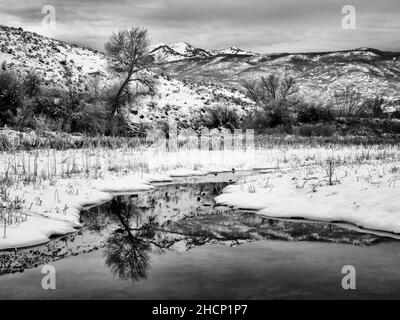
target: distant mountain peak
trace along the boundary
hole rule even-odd
[[[237,47],[233,46],[230,47],[226,49],[220,50],[216,50],[221,54],[225,54],[242,55],[254,55],[255,53],[249,51],[245,51]]]
[[[254,53],[247,51],[242,50],[237,47],[233,46],[227,49],[219,50],[209,50],[196,47],[186,42],[175,42],[173,43],[158,43],[151,46],[151,53],[155,58],[156,60],[161,61],[170,62],[184,59],[195,58],[206,58],[221,55],[255,55]]]

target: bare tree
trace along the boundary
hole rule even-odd
[[[134,96],[153,92],[153,82],[152,78],[147,71],[153,65],[153,60],[149,54],[149,42],[146,29],[134,28],[130,30],[122,30],[117,33],[112,34],[109,40],[105,45],[105,49],[111,58],[109,63],[109,67],[113,73],[117,75],[123,79],[111,103],[110,118],[112,119],[120,107],[125,102],[130,102],[132,97],[131,84],[136,84],[136,91]]]
[[[350,87],[346,87],[341,89],[336,90],[333,95],[333,103],[335,104],[336,108],[341,116],[346,118],[358,116],[361,112],[363,108],[362,105],[362,96],[358,91]]]
[[[248,97],[252,100],[258,105],[268,105],[272,103],[276,104],[276,103],[283,107],[293,107],[302,102],[298,95],[299,91],[296,81],[293,77],[285,77],[281,78],[273,74],[266,77],[261,77],[261,79],[257,81],[253,81],[245,82],[243,85]]]
[[[253,125],[260,128],[260,129],[269,126],[273,126],[290,123],[289,111],[298,105],[301,101],[299,94],[299,90],[296,81],[293,77],[280,77],[273,74],[255,81],[244,82],[243,86],[247,95],[259,108],[255,110]]]

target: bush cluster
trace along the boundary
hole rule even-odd
[[[297,115],[297,119],[299,123],[309,124],[322,123],[327,123],[331,122],[335,120],[335,116],[333,112],[328,108],[320,105],[311,104],[309,105],[305,105],[300,108]]]
[[[109,103],[113,94],[113,90],[107,90],[99,93],[98,87],[83,91],[71,82],[65,89],[51,89],[43,87],[40,78],[33,70],[22,77],[4,67],[0,71],[0,125],[12,127],[19,129],[29,128],[39,131],[61,131],[67,133],[77,133],[92,136],[104,135],[125,136],[132,134],[123,114],[118,114],[110,120]]]

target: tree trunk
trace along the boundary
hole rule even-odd
[[[119,89],[113,101],[113,103],[111,107],[111,110],[109,120],[112,120],[114,117],[118,109],[120,101],[119,101],[123,91],[129,83],[130,79],[132,75],[130,73]]]

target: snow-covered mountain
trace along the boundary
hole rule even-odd
[[[162,43],[156,44],[151,46],[151,54],[157,62],[169,62],[174,61],[191,58],[203,58],[213,56],[209,51],[198,48],[196,48],[189,44],[185,42],[178,42],[169,44]]]
[[[259,54],[248,51],[245,51],[233,46],[231,47],[226,49],[220,50],[212,50],[211,52],[214,56],[221,55],[237,55],[252,56],[257,55]]]
[[[297,79],[304,96],[311,101],[328,102],[335,92],[347,88],[352,88],[359,91],[364,97],[373,97],[380,96],[397,106],[400,99],[400,53],[385,52],[367,47],[349,50],[330,52],[262,54],[245,51],[235,47],[221,50],[205,50],[196,48],[186,43],[179,43],[175,44],[164,44],[164,49],[168,48],[164,67],[171,76],[177,79],[195,82],[210,82],[240,89],[244,80],[253,80],[270,73],[281,74],[290,74]],[[174,56],[169,52],[175,52]]]
[[[268,74],[288,74],[293,76],[297,79],[304,97],[312,101],[320,101],[325,102],[329,100],[335,91],[348,87],[357,90],[364,96],[372,97],[379,95],[389,100],[396,101],[400,100],[400,53],[382,51],[369,48],[358,48],[360,49],[332,52],[261,54],[248,55],[244,54],[217,55],[207,58],[207,61],[193,59],[174,61],[166,64],[169,74],[176,79],[202,82],[206,81],[241,88],[242,81],[257,79]]]
[[[208,58],[223,55],[241,55],[252,56],[257,54],[251,52],[245,51],[235,47],[231,47],[227,49],[219,50],[208,50],[195,47],[185,42],[179,42],[175,43],[168,43],[170,44],[162,43],[152,45],[151,49],[151,53],[157,62],[169,62],[197,58]]]

